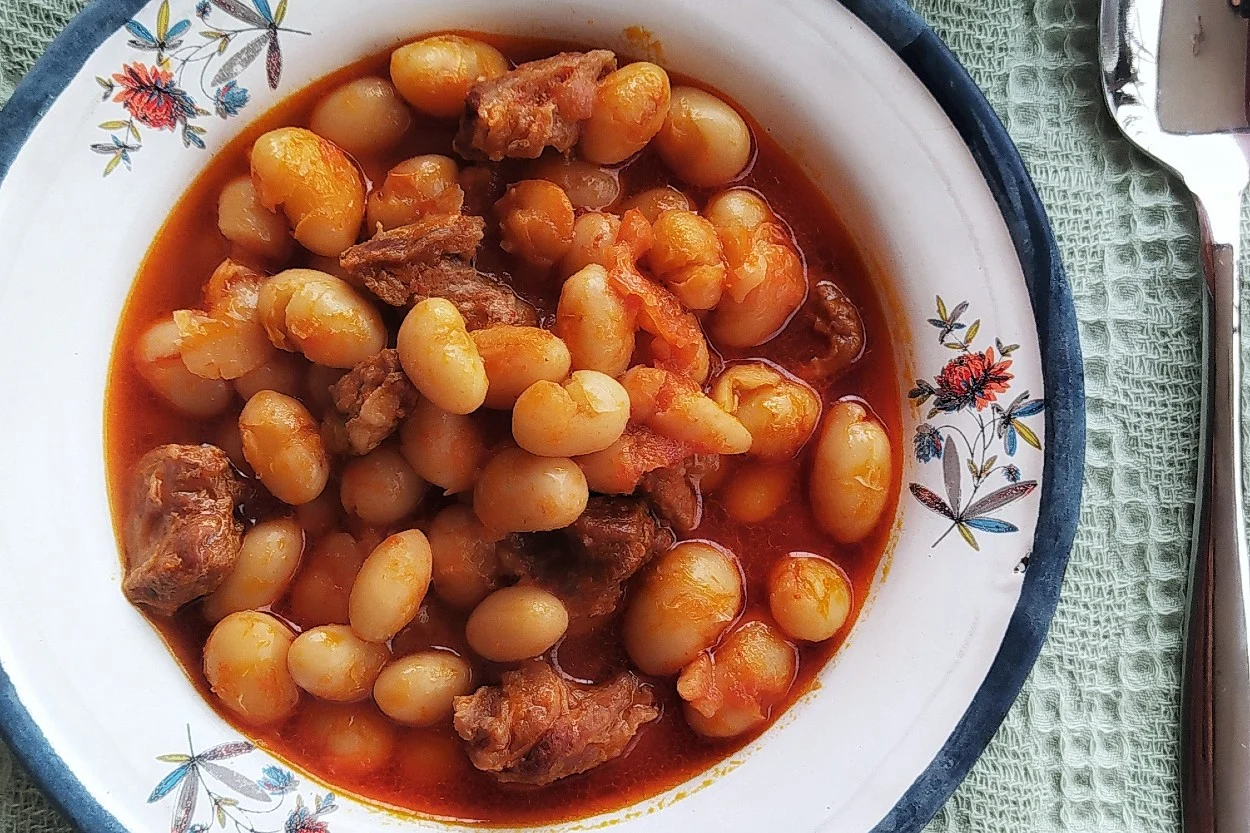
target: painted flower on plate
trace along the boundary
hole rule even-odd
[[[215,91],[213,100],[215,112],[220,118],[225,119],[238,115],[241,110],[250,102],[250,94],[245,88],[239,87],[236,81],[231,80]]]
[[[258,784],[267,792],[273,795],[283,795],[294,791],[298,788],[298,783],[293,774],[289,771],[273,765],[263,767],[262,776]]]
[[[197,115],[196,105],[191,97],[175,83],[173,74],[169,71],[156,66],[149,67],[140,62],[123,65],[122,72],[112,75],[120,89],[114,98],[139,122],[152,128],[173,130],[180,124]]]
[[[928,462],[932,460],[941,458],[943,447],[943,437],[931,424],[925,423],[918,426],[914,438],[914,449],[917,459],[922,462]]]
[[[1014,377],[1008,370],[1013,362],[1009,359],[996,360],[994,350],[991,346],[983,354],[975,351],[963,354],[949,361],[936,378],[937,388],[934,406],[937,410],[950,413],[966,408],[981,410],[995,401],[998,394],[1007,392],[1010,382]]]

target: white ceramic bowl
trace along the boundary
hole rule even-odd
[[[640,0],[627,4],[597,0],[359,0],[349,3],[284,0],[281,23],[264,0],[212,0],[206,21],[197,16],[195,0],[171,0],[163,39],[197,42],[210,27],[246,30],[198,83],[190,72],[183,85],[204,109],[214,111],[212,73],[255,40],[257,56],[235,79],[251,98],[239,117],[198,116],[188,122],[204,131],[144,129],[136,142],[106,86],[124,64],[154,59],[144,42],[160,40],[160,1],[95,0],[0,116],[0,167],[12,161],[0,191],[0,359],[6,391],[0,422],[5,443],[0,472],[0,719],[9,742],[70,816],[88,831],[181,831],[214,824],[213,794],[238,800],[226,808],[253,829],[295,832],[443,828],[443,822],[405,817],[341,796],[326,805],[326,789],[248,745],[201,700],[149,624],[126,602],[104,485],[101,429],[105,373],[121,303],[155,232],[210,155],[271,103],[344,64],[428,31],[454,28],[570,39],[637,54],[644,32],[666,66],[724,89],[751,112],[827,193],[878,274],[902,370],[900,389],[921,392],[904,413],[906,467],[892,550],[847,644],[819,676],[819,684],[756,742],[707,775],[624,811],[571,826],[617,821],[627,831],[910,830],[922,825],[963,775],[1014,697],[1049,622],[1074,525],[1083,447],[1079,358],[1067,292],[1037,200],[1000,126],[936,39],[902,5],[855,0],[856,9],[891,45],[847,9],[826,0]],[[984,378],[990,364],[1010,376],[980,403],[959,397],[958,383]],[[282,59],[276,92],[266,82],[268,40],[278,42]],[[943,96],[946,112],[895,49]],[[984,479],[969,473],[995,456]]]

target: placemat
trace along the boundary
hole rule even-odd
[[[1049,211],[1075,293],[1085,357],[1089,435],[1082,521],[1059,608],[1045,648],[1027,686],[982,759],[929,829],[937,833],[1013,833],[1167,831],[1179,829],[1177,754],[1179,664],[1198,423],[1198,266],[1194,212],[1179,186],[1126,144],[1103,109],[1097,71],[1097,0],[916,0],[917,7],[970,70],[1014,137]],[[0,102],[78,7],[82,0],[0,0]],[[0,833],[44,833],[69,829],[0,748]]]

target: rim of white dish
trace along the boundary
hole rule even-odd
[[[1084,416],[1081,362],[1070,295],[1044,212],[1010,140],[979,92],[938,39],[906,7],[891,0],[853,0],[846,5],[888,43],[929,90],[967,144],[1002,212],[1031,296],[1045,372],[1047,446],[1041,508],[1029,566],[1012,619],[984,682],[942,749],[878,826],[878,830],[914,830],[926,822],[960,781],[1001,720],[1036,657],[1053,611],[1075,528],[1083,464]],[[0,177],[6,174],[34,126],[98,45],[146,4],[140,0],[97,0],[75,19],[26,79],[0,117]],[[21,760],[73,822],[92,833],[125,829],[84,787],[50,743],[0,667],[0,729]]]

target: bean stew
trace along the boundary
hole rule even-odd
[[[693,778],[743,747],[805,693],[847,635],[885,554],[900,483],[900,403],[891,333],[867,266],[827,200],[767,132],[723,94],[654,64],[579,45],[466,33],[432,35],[349,66],[286,99],[213,157],[158,233],[135,281],[117,333],[106,403],[107,477],[129,599],[153,621],[204,698],[251,739],[339,789],[402,809],[494,825],[549,824],[622,807]]]

